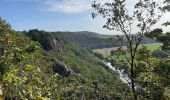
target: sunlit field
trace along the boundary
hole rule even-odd
[[[108,48],[98,49],[92,50],[95,52],[102,54],[104,57],[109,56],[111,51],[114,50],[118,49],[120,47],[111,47],[113,48]],[[160,48],[162,45],[162,43],[149,43],[145,44],[140,44],[139,46],[139,50],[142,46],[146,46],[147,48],[148,49],[152,51],[159,49],[160,49]],[[126,46],[123,46],[124,49],[126,49]]]

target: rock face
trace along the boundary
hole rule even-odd
[[[44,50],[48,51],[52,50],[57,51],[63,51],[64,46],[62,41],[59,41],[53,33],[42,31],[40,31],[36,29],[28,31],[27,36],[31,37],[32,40],[37,41],[39,42]]]
[[[57,51],[63,51],[64,45],[63,47],[63,42],[62,41],[58,41],[54,36],[53,38],[50,42],[51,49]]]
[[[55,61],[55,63],[52,67],[54,72],[59,74],[63,77],[67,77],[71,75],[72,73],[73,72],[69,69],[68,68],[65,64],[60,63],[59,61]]]

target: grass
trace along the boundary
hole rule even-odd
[[[93,52],[96,52],[101,54],[105,57],[109,56],[111,51],[114,50],[115,50],[119,47],[111,47],[113,48],[109,48],[97,49],[93,50]],[[162,45],[162,43],[149,43],[145,44],[140,44],[139,47],[140,49],[142,46],[146,46],[147,48],[148,49],[152,51],[159,49],[160,49],[160,48]],[[124,48],[126,48],[125,46]]]
[[[146,46],[147,48],[148,49],[152,51],[159,49],[160,49],[160,47],[164,44],[160,43],[150,43],[146,44],[142,44],[138,47],[141,48],[142,46]]]

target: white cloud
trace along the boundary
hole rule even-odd
[[[71,13],[78,13],[89,10],[90,9],[92,9],[91,5],[93,1],[101,2],[102,3],[106,2],[110,2],[114,0],[3,0],[1,1],[10,2],[27,2],[25,1],[30,2],[37,2],[41,4],[44,4],[45,8],[45,10],[56,12]]]
[[[85,11],[91,9],[91,3],[96,0],[57,0],[59,1],[53,0],[46,0],[45,3],[48,7],[48,10],[51,11],[59,12],[68,13],[77,13]],[[112,1],[110,0],[97,0],[97,2]]]
[[[47,6],[49,7],[48,10],[58,12],[71,13],[75,13],[84,11],[89,9],[90,6],[89,6],[88,2],[84,1],[86,0],[70,0],[56,1],[48,1],[50,0],[46,1]]]

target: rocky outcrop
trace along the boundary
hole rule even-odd
[[[40,31],[36,29],[33,30],[29,30],[26,34],[27,36],[31,37],[32,40],[37,41],[39,42],[44,50],[48,51],[52,50],[57,51],[63,51],[64,47],[64,45],[62,41],[59,41],[59,38],[58,40],[54,33],[47,32],[43,31]]]
[[[71,75],[72,73],[73,72],[69,69],[68,68],[66,65],[61,63],[60,61],[56,60],[55,59],[55,63],[52,67],[54,72],[57,73],[63,77],[67,77]]]
[[[50,47],[51,45],[52,50],[59,51],[63,51],[64,45],[63,47],[63,42],[58,40],[54,37],[53,38],[50,42]]]

